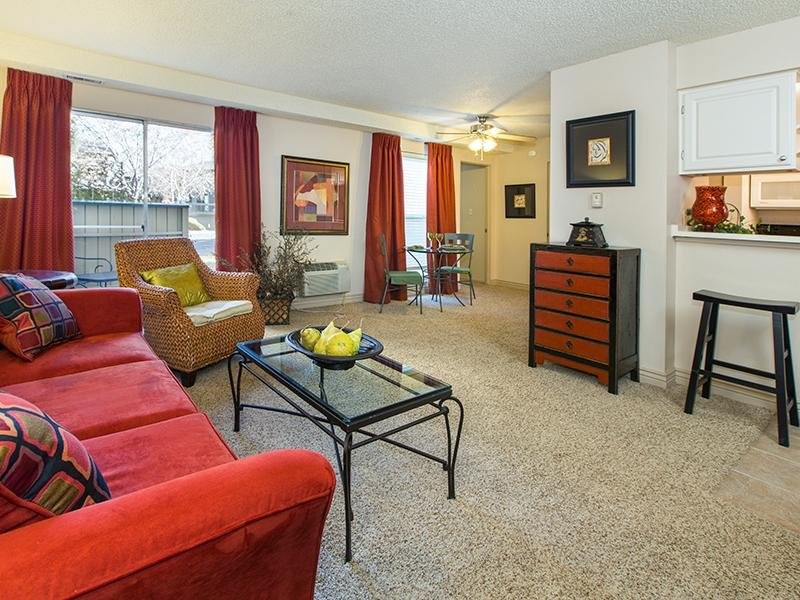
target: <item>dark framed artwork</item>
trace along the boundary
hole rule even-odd
[[[281,234],[347,235],[349,223],[349,163],[338,162],[289,156],[283,155],[282,160],[281,183]]]
[[[525,184],[514,184],[505,186],[505,204],[506,218],[535,218],[535,183],[527,183]]]
[[[635,185],[635,110],[566,121],[566,158],[567,162],[566,187],[610,187]]]

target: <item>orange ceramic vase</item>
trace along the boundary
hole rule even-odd
[[[701,224],[706,231],[713,231],[714,227],[728,218],[728,209],[725,200],[725,196],[726,186],[696,186],[696,199],[692,207],[691,217],[694,220]]]

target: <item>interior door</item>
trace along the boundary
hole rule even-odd
[[[486,282],[487,244],[487,215],[488,171],[486,166],[461,163],[460,205],[460,221],[459,232],[466,233],[473,233],[475,237],[471,264],[473,280],[482,282]]]

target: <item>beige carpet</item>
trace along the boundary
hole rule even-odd
[[[343,563],[344,523],[341,489],[337,491],[324,535],[316,597],[324,599],[359,598],[798,598],[796,561],[800,553],[800,537],[714,497],[713,489],[771,421],[771,414],[722,400],[699,401],[693,417],[682,413],[681,389],[668,394],[653,387],[622,381],[619,396],[610,395],[593,378],[550,365],[534,369],[527,367],[527,292],[480,286],[475,306],[460,307],[450,298],[442,314],[429,303],[421,317],[414,308],[394,302],[379,316],[376,305],[347,305],[338,312],[355,324],[364,316],[363,330],[383,341],[386,355],[406,361],[450,383],[465,405],[466,419],[456,474],[457,500],[446,500],[446,475],[436,464],[382,443],[373,444],[354,452],[354,561]],[[232,411],[225,368],[219,365],[201,373],[192,394],[240,456],[280,447],[306,447],[334,458],[330,440],[304,419],[246,410],[240,433],[232,434]],[[432,449],[444,448],[443,424],[438,420],[408,432],[405,438]],[[294,312],[291,327],[270,329],[277,333],[309,324],[325,324],[331,313]],[[268,394],[256,385],[246,385],[248,400],[269,401]]]

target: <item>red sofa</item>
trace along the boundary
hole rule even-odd
[[[113,499],[0,533],[0,595],[4,598],[60,598],[84,595],[100,598],[140,597],[245,598],[312,598],[323,527],[336,482],[329,462],[317,453],[301,450],[274,451],[237,460],[205,415],[199,411],[162,361],[157,358],[141,335],[141,304],[135,289],[59,290],[58,294],[75,315],[82,337],[46,351],[30,363],[0,348],[0,390],[33,402],[82,440],[108,482]]]

